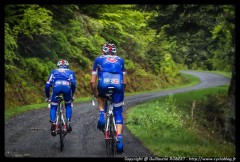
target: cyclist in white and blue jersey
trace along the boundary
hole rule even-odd
[[[105,116],[105,111],[104,109],[106,101],[104,98],[104,95],[107,91],[107,87],[115,87],[113,95],[113,105],[114,109],[113,110],[115,118],[115,121],[117,129],[119,143],[117,145],[117,151],[121,153],[122,151],[123,153],[122,133],[123,123],[122,111],[122,107],[124,99],[124,92],[126,84],[126,80],[125,77],[126,71],[124,65],[124,60],[120,57],[116,55],[116,47],[114,44],[108,43],[102,47],[103,52],[100,56],[95,59],[92,71],[92,74],[90,83],[91,89],[95,97],[98,98],[99,118],[97,128],[101,130],[105,129],[104,128],[105,122],[104,114]]]
[[[67,124],[67,131],[71,133],[72,129],[70,122],[71,122],[72,110],[71,103],[73,99],[73,96],[75,92],[76,86],[75,73],[71,70],[69,69],[69,65],[68,61],[64,60],[60,60],[57,64],[57,69],[52,70],[45,85],[45,92],[47,99],[47,100],[51,100],[50,116],[51,128],[51,132],[52,136],[56,136],[56,113],[58,102],[58,101],[55,97],[61,94],[63,94],[64,99],[65,103],[66,112]],[[52,86],[52,92],[51,99],[49,93]]]

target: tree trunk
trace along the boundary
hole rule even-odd
[[[230,141],[235,143],[235,125],[236,127],[235,120],[235,105],[236,89],[236,85],[235,81],[236,77],[235,66],[233,68],[231,81],[230,84],[228,92],[228,103],[229,107],[227,108],[225,114],[226,112],[225,131],[225,136],[227,140],[231,140]]]

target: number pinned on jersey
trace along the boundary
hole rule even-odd
[[[119,84],[119,79],[109,78],[104,78],[104,83],[109,84]]]

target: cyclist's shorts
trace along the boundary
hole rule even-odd
[[[72,99],[72,95],[71,88],[67,85],[63,85],[59,84],[59,85],[53,87],[52,96],[51,100],[52,102],[56,102],[57,103],[58,101],[55,97],[60,94],[63,94],[64,100],[67,102],[71,100]]]
[[[112,98],[113,99],[113,103],[115,103],[114,106],[117,107],[121,106],[124,99],[124,91],[114,91]],[[105,97],[105,93],[101,91],[99,91],[99,95],[97,96],[102,97],[104,98]],[[119,106],[118,103],[121,103]]]
[[[98,79],[98,90],[103,91],[101,92],[107,91],[107,88],[110,87],[114,87],[115,89],[115,91],[123,91],[124,86],[123,81],[123,74],[118,74],[106,72],[103,72],[99,74]]]

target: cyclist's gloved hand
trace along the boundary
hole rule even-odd
[[[73,102],[75,98],[73,96],[71,101]]]
[[[98,92],[94,92],[93,94],[95,98],[98,98]]]
[[[48,102],[50,101],[50,98],[46,98],[45,101]]]

